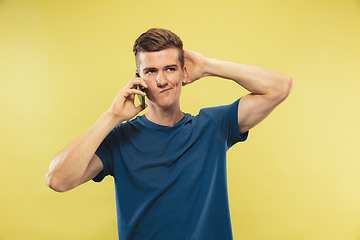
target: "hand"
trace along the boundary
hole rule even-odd
[[[134,101],[136,94],[143,96],[147,95],[143,92],[136,89],[136,86],[141,85],[145,88],[149,88],[146,83],[142,78],[132,78],[129,82],[123,89],[119,91],[108,112],[113,118],[118,120],[119,123],[126,121],[132,118],[142,111],[143,109],[141,105],[135,106]],[[147,106],[145,104],[145,109]]]
[[[206,71],[207,64],[208,66],[209,59],[207,58],[201,54],[184,48],[184,60],[186,73],[187,75],[184,80],[183,83],[184,86],[197,80],[208,75]]]

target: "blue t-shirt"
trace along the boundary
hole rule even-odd
[[[158,240],[181,239],[207,240],[232,239],[232,234],[227,189],[226,164],[226,151],[237,142],[246,140],[248,133],[240,134],[238,129],[237,116],[239,100],[229,105],[202,109],[196,117],[186,113],[178,123],[171,127],[162,126],[151,122],[143,115],[115,127],[104,140],[96,152],[104,165],[104,169],[93,180],[99,182],[107,175],[113,175],[115,182],[119,239],[123,240],[154,239]]]

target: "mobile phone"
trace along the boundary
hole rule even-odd
[[[143,109],[145,109],[145,97],[140,95],[137,95],[139,99],[140,103],[141,104]],[[138,84],[137,89],[143,92],[145,92],[145,88],[141,85],[139,85]],[[140,78],[140,76],[137,72],[136,74],[137,75],[135,76]]]

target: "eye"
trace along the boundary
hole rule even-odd
[[[153,69],[149,69],[151,70],[148,70],[144,73],[147,74],[151,74],[157,72]]]
[[[168,71],[175,71],[176,69],[171,67],[166,69]]]

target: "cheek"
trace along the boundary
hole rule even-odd
[[[178,75],[168,80],[170,81],[172,85],[177,86],[181,85],[180,86],[183,84],[182,83],[183,79],[184,79],[182,75]]]
[[[177,83],[176,88],[176,93],[175,93],[177,97],[181,95],[180,94],[182,89],[182,82],[181,81]]]
[[[147,95],[147,98],[150,100],[154,100],[154,98],[159,89],[156,83],[156,81],[152,81],[151,79],[148,79],[147,78],[146,83],[148,86],[148,87],[145,91]]]
[[[181,93],[181,89],[182,89],[180,84],[180,88],[179,86],[177,93],[177,97],[179,97]]]
[[[153,87],[148,84],[148,87],[145,91],[145,92],[147,96],[147,98],[151,99],[153,95],[154,89],[153,91],[154,87]]]

